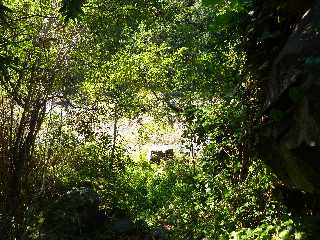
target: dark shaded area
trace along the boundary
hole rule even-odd
[[[252,37],[249,49],[250,62],[254,65],[257,78],[261,80],[261,85],[264,85],[265,100],[263,113],[265,120],[260,128],[259,138],[257,146],[261,156],[275,171],[286,184],[306,192],[319,193],[319,179],[318,174],[320,167],[318,160],[319,156],[317,148],[320,142],[319,135],[319,92],[315,90],[319,88],[319,64],[317,60],[320,55],[320,39],[317,27],[318,15],[320,14],[318,2],[313,3],[309,1],[268,1],[255,9],[255,34],[259,35],[268,31],[271,35],[267,38],[260,40],[256,37]]]
[[[76,19],[76,18],[83,13],[82,7],[85,1],[83,0],[63,0],[61,8],[60,7],[59,11],[65,19],[65,22],[67,22],[70,20]]]
[[[114,208],[108,212],[99,208],[101,202],[97,193],[92,189],[84,187],[76,188],[66,192],[60,197],[51,203],[45,208],[43,216],[44,220],[41,226],[40,239],[94,239],[100,240],[123,239],[142,239],[146,240],[151,239],[166,239],[166,233],[164,228],[160,227],[156,229],[149,229],[146,223],[142,221],[134,223],[121,209]]]
[[[304,225],[308,234],[308,239],[318,239],[319,234],[320,196],[320,119],[319,115],[320,109],[320,60],[320,40],[319,27],[320,5],[319,1],[291,1],[255,1],[254,13],[251,19],[253,24],[249,25],[253,30],[247,45],[250,66],[259,82],[257,83],[262,89],[261,93],[262,117],[258,127],[257,142],[256,147],[261,157],[273,170],[282,181],[282,185],[276,188],[274,194],[279,199],[287,206],[289,211],[295,216],[303,218]]]

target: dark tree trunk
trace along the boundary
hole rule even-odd
[[[4,222],[3,235],[9,240],[13,239],[20,240],[26,239],[25,213],[28,202],[27,195],[28,188],[27,179],[30,171],[29,166],[32,159],[32,156],[35,143],[35,139],[39,130],[45,114],[45,105],[39,100],[34,103],[34,106],[28,107],[32,104],[26,104],[18,126],[16,128],[16,135],[8,142],[8,146],[1,146],[2,150],[4,147],[8,150],[5,157],[4,155],[2,160],[7,161],[7,169],[2,169],[7,181],[4,192],[4,203],[2,207],[4,218]]]

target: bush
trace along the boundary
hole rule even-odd
[[[247,179],[242,182],[233,180],[228,169],[212,174],[213,162],[208,162],[208,158],[197,159],[182,158],[160,163],[160,165],[152,164],[144,160],[128,164],[123,175],[118,180],[119,191],[117,203],[120,209],[125,209],[127,213],[135,219],[145,221],[152,227],[162,226],[167,229],[170,239],[200,239],[206,237],[210,239],[228,239],[229,233],[237,229],[249,227],[255,228],[263,223],[270,224],[276,219],[282,219],[285,215],[285,208],[279,203],[272,199],[271,192],[274,177],[262,163],[258,161],[251,165]]]
[[[100,200],[98,195],[93,189],[81,187],[83,188],[75,188],[65,193],[61,197],[50,204],[43,214],[44,221],[41,227],[41,238],[46,239],[90,239],[103,224],[103,216],[99,209]]]

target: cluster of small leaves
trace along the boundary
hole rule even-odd
[[[292,219],[282,222],[278,225],[272,224],[263,224],[256,228],[252,229],[248,228],[239,230],[240,231],[235,231],[230,234],[230,240],[290,240],[288,239],[297,240],[306,240],[307,238],[306,234],[303,232],[299,223],[295,223]]]

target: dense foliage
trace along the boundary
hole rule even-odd
[[[283,192],[276,192],[283,184],[259,158],[254,150],[255,132],[260,123],[261,86],[248,63],[248,49],[255,26],[252,18],[255,1],[143,0],[134,1],[72,0],[46,0],[28,1],[6,0],[0,2],[0,175],[0,238],[11,240],[16,239],[265,239],[307,239],[308,235],[292,209],[285,206]],[[183,129],[183,136],[171,141],[188,149],[190,154],[180,152],[158,164],[149,161],[142,150],[143,146],[159,143],[160,135],[176,125]],[[130,154],[126,140],[131,124],[138,132],[133,141],[138,148],[138,154]],[[153,119],[146,123],[144,119]]]

